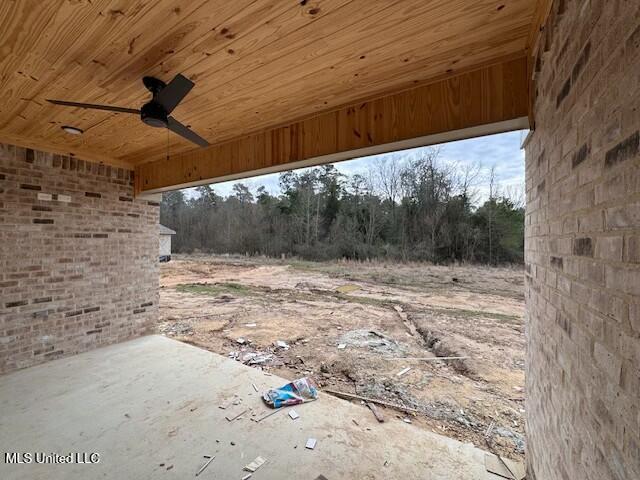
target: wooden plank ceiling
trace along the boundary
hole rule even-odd
[[[138,108],[150,98],[140,79],[150,74],[166,81],[181,72],[197,85],[172,114],[215,145],[361,101],[381,97],[495,63],[525,56],[536,7],[536,0],[86,0],[9,0],[0,2],[0,141],[9,142],[116,164],[135,165],[194,150],[193,145],[166,131],[145,126],[137,116],[49,105],[44,99],[51,98]],[[77,126],[86,132],[79,137],[62,132],[61,125]]]

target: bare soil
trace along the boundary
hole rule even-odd
[[[522,462],[524,455],[524,302],[522,269],[369,262],[312,262],[243,257],[193,255],[176,257],[161,267],[161,297],[158,332],[290,379],[311,375],[322,388],[352,393],[415,409],[420,413],[406,414],[394,409],[382,409],[387,421],[405,421],[486,449],[484,434],[493,421],[491,443],[498,453]],[[427,361],[422,358],[461,356],[467,359]],[[288,348],[277,347],[276,341],[286,342]],[[397,375],[409,366],[407,373]]]

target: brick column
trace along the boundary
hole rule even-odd
[[[582,479],[640,479],[640,43],[640,2],[628,0],[556,0],[538,47],[535,64],[536,88],[535,97],[536,129],[526,147],[527,212],[526,216],[527,390],[527,457],[529,477],[541,480]]]

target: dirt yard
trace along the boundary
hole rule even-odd
[[[159,332],[290,379],[311,375],[323,390],[334,390],[374,398],[419,411],[407,414],[392,408],[381,409],[387,421],[405,421],[486,449],[484,434],[494,421],[491,442],[498,453],[517,460],[524,460],[524,320],[523,271],[517,268],[448,267],[413,264],[336,262],[324,263],[223,256],[175,256],[170,263],[162,264]],[[423,360],[436,357],[468,357],[463,359]]]

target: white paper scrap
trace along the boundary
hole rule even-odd
[[[244,468],[245,470],[253,473],[254,472],[260,468],[266,461],[265,459],[259,456],[246,466]]]

